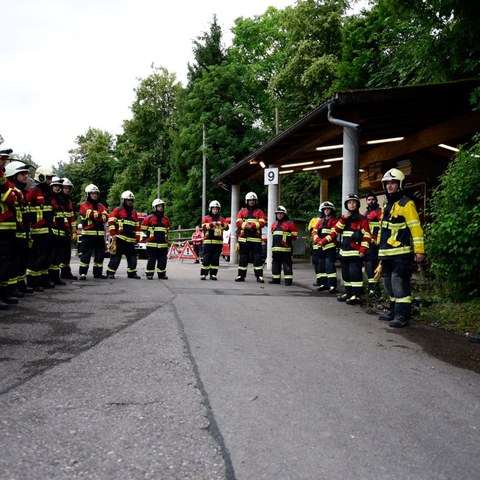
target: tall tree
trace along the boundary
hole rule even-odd
[[[181,95],[182,89],[174,74],[170,74],[166,68],[152,66],[152,73],[146,78],[140,80],[139,86],[135,89],[136,97],[131,107],[133,117],[125,121],[123,127],[124,133],[118,137],[116,153],[121,166],[121,171],[117,174],[109,196],[111,202],[117,203],[123,190],[132,190],[136,196],[136,205],[137,209],[149,211],[151,202],[156,196],[157,179],[157,170],[160,169],[161,177],[166,180],[170,174],[170,160],[173,129],[175,124],[177,96]]]

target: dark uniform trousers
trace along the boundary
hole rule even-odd
[[[317,284],[319,278],[320,280],[319,285],[323,285],[336,288],[337,286],[337,279],[335,262],[336,260],[336,248],[330,248],[325,250],[319,247],[317,255],[317,269],[318,267]]]
[[[132,242],[128,242],[124,240],[117,237],[116,240],[117,252],[110,259],[107,270],[107,273],[115,273],[119,266],[121,261],[122,256],[125,255],[127,262],[127,273],[131,274],[136,272],[137,264],[137,258],[135,250],[135,244]]]
[[[87,235],[83,234],[80,246],[80,266],[79,271],[80,275],[86,275],[88,271],[89,265],[91,259],[92,253],[94,254],[93,273],[94,278],[102,275],[103,263],[105,256],[105,240],[103,235]]]
[[[216,276],[218,272],[221,252],[222,250],[222,243],[218,244],[204,243],[204,254],[202,262],[201,275],[204,276],[208,275],[208,274]]]
[[[51,256],[53,239],[51,234],[38,234],[32,233],[32,247],[30,252],[29,263],[27,273],[27,282],[30,287],[35,288],[40,286],[44,287],[50,284],[49,274],[48,273],[51,261]]]
[[[146,268],[147,276],[152,275],[155,271],[155,267],[159,278],[165,278],[167,262],[168,247],[151,247],[147,246],[147,263]]]
[[[353,296],[361,297],[363,293],[362,259],[358,256],[343,256],[341,262],[341,268],[343,281],[344,281],[347,298],[351,298]]]
[[[239,260],[238,275],[244,278],[246,277],[247,270],[249,261],[253,261],[254,268],[254,272],[256,277],[263,277],[263,269],[262,246],[261,242],[251,242],[247,241],[245,242],[239,242]]]

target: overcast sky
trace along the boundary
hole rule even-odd
[[[134,89],[138,84],[138,78],[146,78],[151,72],[151,64],[165,67],[185,85],[188,62],[192,62],[192,41],[208,29],[215,13],[224,33],[224,43],[228,44],[230,39],[229,30],[238,16],[248,17],[263,13],[269,5],[279,8],[295,4],[294,0],[93,0],[0,0],[1,37],[0,51],[0,134],[5,139],[0,148],[11,148],[19,155],[30,153],[34,161],[42,165],[57,165],[60,160],[69,161],[68,150],[75,147],[75,138],[93,127],[115,134],[121,133],[123,121],[131,117],[130,106],[134,99]]]

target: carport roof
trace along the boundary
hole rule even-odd
[[[328,111],[335,118],[358,124],[360,133],[360,168],[366,168],[375,163],[396,160],[417,155],[425,157],[450,159],[453,152],[437,146],[442,143],[455,146],[469,141],[474,133],[480,130],[480,112],[473,110],[470,100],[471,92],[480,85],[480,78],[447,83],[339,92],[302,119],[244,158],[215,179],[215,183],[232,185],[263,178],[263,169],[258,162],[262,162],[268,167],[279,167],[286,172],[285,165],[293,165],[287,168],[297,174],[307,168],[329,164],[326,159],[342,157],[342,148],[318,151],[317,148],[343,144],[343,128],[328,121]],[[331,167],[319,170],[324,180],[341,175],[342,161],[330,163]],[[370,140],[403,137],[402,141],[378,144],[367,144]],[[308,165],[294,166],[306,162],[313,162]]]

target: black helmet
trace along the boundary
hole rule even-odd
[[[345,200],[344,203],[344,208],[348,210],[347,205],[349,201],[354,200],[357,202],[357,211],[360,207],[360,202],[359,197],[355,194],[349,194]]]

